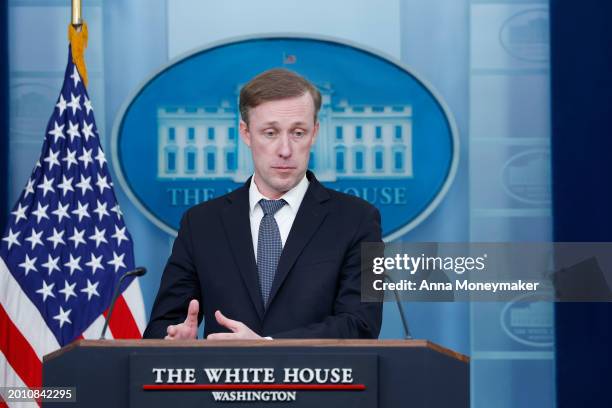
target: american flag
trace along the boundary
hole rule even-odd
[[[69,50],[69,57],[62,88],[46,130],[41,155],[9,217],[8,226],[0,242],[0,386],[41,386],[43,356],[79,338],[99,338],[115,285],[124,273],[134,268],[133,246],[114,192],[107,162],[101,147],[90,98]],[[143,300],[137,280],[125,281],[109,326],[111,334],[107,338],[141,338],[145,323]]]

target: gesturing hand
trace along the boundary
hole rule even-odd
[[[230,319],[224,316],[220,311],[215,311],[215,317],[218,323],[232,331],[232,333],[215,333],[207,336],[207,340],[233,340],[256,339],[263,339],[242,322]]]
[[[167,328],[167,335],[164,339],[168,340],[195,339],[197,334],[198,324],[198,319],[199,305],[198,300],[192,299],[189,304],[187,316],[184,322],[176,325],[169,325]]]

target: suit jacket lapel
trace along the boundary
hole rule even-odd
[[[322,203],[329,199],[329,194],[316,179],[313,173],[308,171],[307,176],[310,182],[308,189],[301,204],[280,257],[268,301],[268,305],[270,305],[296,260],[321,224],[327,215],[329,211]]]
[[[246,184],[229,195],[227,198],[229,202],[223,212],[223,221],[228,240],[232,249],[233,255],[248,291],[249,295],[260,318],[263,319],[264,309],[263,302],[259,288],[259,279],[254,254],[249,215],[249,194],[248,187],[250,180],[248,180]]]

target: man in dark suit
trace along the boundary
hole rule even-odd
[[[365,242],[381,242],[380,214],[376,208],[361,199],[324,188],[307,168],[310,151],[319,131],[317,116],[321,103],[320,91],[302,77],[285,69],[274,69],[260,74],[244,86],[240,94],[240,136],[251,150],[255,171],[244,186],[226,195],[195,206],[185,213],[167,265],[144,338],[184,339],[195,338],[200,321],[205,317],[205,335],[210,339],[308,338],[377,338],[382,323],[382,304],[361,302],[361,244]]]

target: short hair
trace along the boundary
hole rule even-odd
[[[249,110],[256,107],[265,102],[303,96],[307,91],[311,96],[315,106],[314,117],[315,123],[321,104],[321,95],[318,89],[310,82],[300,75],[292,71],[282,68],[274,68],[266,71],[257,75],[241,88],[239,99],[239,109],[242,120],[248,124],[248,118]]]

